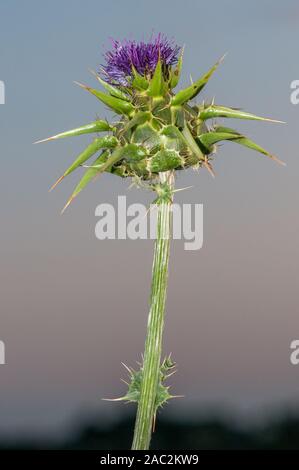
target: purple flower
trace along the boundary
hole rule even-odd
[[[160,33],[151,37],[149,42],[137,42],[133,40],[126,40],[120,41],[116,40],[112,40],[112,44],[113,48],[105,53],[106,64],[102,66],[103,78],[108,82],[126,86],[130,85],[130,79],[132,76],[132,66],[134,66],[138,73],[143,76],[151,76],[155,69],[159,58],[160,57],[165,69],[177,63],[180,47],[175,44]]]

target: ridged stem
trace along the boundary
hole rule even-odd
[[[166,199],[158,203],[157,230],[157,235],[155,243],[152,273],[152,280],[150,302],[150,309],[148,318],[147,331],[143,363],[143,375],[140,398],[138,405],[132,448],[134,450],[145,450],[149,449],[156,409],[156,401],[157,387],[159,378],[161,361],[162,339],[164,324],[164,317],[167,288],[169,255],[171,234],[171,216],[172,200]],[[168,172],[160,173],[160,182],[168,185],[171,191],[174,185],[174,173],[170,171]]]

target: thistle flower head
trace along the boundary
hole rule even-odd
[[[194,102],[218,67],[222,59],[217,62],[206,72],[188,86],[175,92],[179,82],[182,66],[182,54],[178,57],[181,48],[161,34],[151,37],[150,42],[137,42],[133,40],[113,41],[113,49],[105,53],[106,63],[103,67],[104,79],[96,73],[96,77],[103,89],[101,90],[78,84],[84,89],[93,95],[120,117],[116,122],[109,123],[105,120],[98,119],[85,125],[53,136],[45,140],[54,140],[65,137],[91,133],[108,132],[103,137],[98,136],[80,153],[72,164],[55,183],[54,187],[67,176],[80,167],[85,167],[86,171],[67,203],[65,209],[88,183],[101,173],[108,172],[124,178],[131,177],[135,180],[146,182],[154,189],[160,199],[169,197],[165,192],[159,181],[159,174],[170,170],[181,171],[190,168],[205,168],[214,176],[212,165],[219,142],[229,141],[256,151],[277,161],[272,154],[243,134],[232,128],[216,122],[216,118],[242,119],[264,121],[271,121],[271,119],[260,117],[239,109],[205,102],[201,104]],[[88,162],[94,155],[96,160]],[[208,125],[211,119],[213,124]]]
[[[150,76],[154,73],[159,57],[165,69],[177,63],[179,53],[181,48],[162,34],[160,33],[155,36],[152,36],[148,42],[131,40],[126,39],[122,41],[112,40],[112,50],[107,51],[104,55],[106,63],[102,68],[104,79],[110,83],[118,84],[124,86],[130,85],[130,79],[133,75],[133,68],[142,76]]]

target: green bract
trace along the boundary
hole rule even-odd
[[[241,110],[213,104],[198,105],[191,102],[197,97],[219,65],[221,59],[206,73],[188,87],[179,91],[175,94],[173,89],[178,83],[182,65],[182,56],[177,65],[168,69],[166,74],[160,59],[152,75],[142,76],[132,67],[132,78],[129,86],[112,85],[97,77],[105,91],[101,91],[79,84],[83,88],[101,101],[114,112],[120,115],[120,120],[111,124],[103,120],[98,120],[70,131],[64,132],[44,140],[54,140],[60,138],[90,133],[109,132],[106,136],[96,138],[77,158],[52,187],[54,187],[65,177],[80,166],[88,166],[86,172],[65,207],[67,207],[77,194],[98,174],[108,172],[121,177],[135,177],[142,180],[153,181],[157,178],[159,173],[171,170],[181,171],[191,167],[196,168],[206,167],[213,174],[211,162],[216,152],[218,143],[226,140],[237,143],[259,152],[273,159],[278,159],[248,138],[233,129],[220,126],[214,123],[209,124],[209,120],[217,118],[232,118],[279,122],[257,116]],[[87,165],[87,161],[97,153],[95,161]]]

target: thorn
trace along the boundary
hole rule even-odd
[[[62,215],[71,203],[75,197],[76,196],[71,196],[64,207],[61,212],[61,216]]]
[[[100,400],[114,402],[120,401],[123,401],[127,398],[123,397],[118,397],[120,398],[111,399],[107,398],[103,398]]]
[[[57,135],[53,136],[43,139],[33,142],[33,144],[37,144],[49,141],[54,140],[58,137],[56,136]]]
[[[160,123],[164,124],[165,121],[161,118],[157,116],[155,116],[155,120],[159,121]],[[168,108],[169,108],[168,104],[167,106],[161,109],[160,111],[162,111]]]
[[[203,162],[203,166],[206,168],[213,178],[215,178],[215,174],[212,167],[208,162],[207,159]]]
[[[155,412],[153,417],[152,428],[152,432],[155,432],[156,422],[156,412]]]
[[[121,362],[121,363],[126,370],[131,374],[129,375],[132,375],[132,371],[125,363]]]
[[[279,159],[277,159],[279,158],[273,155],[269,155],[271,159],[278,163],[279,164],[283,166],[284,166],[288,165],[283,161]]]
[[[88,91],[92,90],[90,89],[92,88],[85,85],[80,83],[81,82],[74,81],[75,84]]]
[[[96,169],[101,167],[103,164],[102,162],[101,164],[97,165],[91,165],[81,164],[80,166],[84,168],[92,168]]]
[[[129,386],[129,383],[125,381],[125,380],[121,378],[120,380],[128,386]]]
[[[62,180],[62,178],[63,180],[65,176],[63,175],[59,178],[58,179],[54,184],[53,184],[49,190],[50,193]]]
[[[269,118],[261,118],[265,121],[268,122],[277,123],[286,124],[286,122],[285,121],[277,120]]]
[[[95,75],[95,77],[99,82],[99,78],[98,75],[94,70],[89,68],[88,70],[94,77]]]
[[[177,189],[172,192],[174,193],[182,191],[193,188],[195,186],[191,185],[193,186],[189,186],[182,188]]]
[[[178,371],[176,370],[174,370],[174,371],[170,373],[165,376],[165,379],[167,379],[173,375]]]
[[[161,108],[160,111],[161,112],[165,110],[170,108],[169,104],[168,104],[166,105],[164,106],[166,107]],[[156,118],[154,119],[160,119],[161,122],[164,123],[164,120],[161,118],[154,117]]]
[[[225,58],[228,54],[228,52],[225,52],[222,57],[218,60],[218,64],[221,64],[224,60]]]

